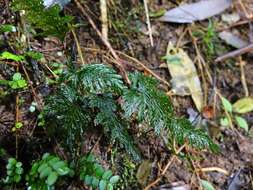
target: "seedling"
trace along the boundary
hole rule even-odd
[[[8,164],[6,166],[7,172],[7,176],[4,180],[4,183],[9,184],[15,183],[19,183],[21,180],[21,174],[22,176],[24,169],[23,171],[22,163],[17,161],[15,158],[11,158],[8,160]]]
[[[60,177],[68,175],[71,173],[71,169],[68,167],[67,163],[59,158],[59,157],[48,154],[50,153],[45,153],[42,158],[41,160],[34,162],[31,169],[29,173],[26,177],[26,179],[28,183],[28,189],[32,190],[43,189],[54,189],[54,186],[57,181]]]
[[[12,132],[14,132],[18,129],[22,128],[23,127],[23,123],[21,122],[16,122],[14,127],[12,128]]]
[[[95,189],[104,190],[113,190],[114,185],[119,181],[120,177],[116,175],[113,175],[112,171],[110,170],[105,169],[100,165],[97,162],[95,158],[92,154],[90,154],[86,156],[82,158],[81,157],[80,163],[81,169],[80,175],[80,179],[84,181],[84,183],[91,187]]]
[[[239,115],[240,114],[249,112],[253,110],[253,100],[250,98],[244,98],[237,101],[236,103],[232,104],[229,100],[224,97],[220,95],[218,96],[220,96],[224,111],[226,116],[221,118],[220,120],[220,124],[223,126],[228,126],[233,127],[233,123],[235,122],[239,127],[244,129],[247,133],[249,129],[249,127],[246,119]]]
[[[8,83],[11,88],[14,89],[22,89],[26,87],[27,85],[26,79],[25,81],[24,79],[21,74],[22,73],[18,73],[18,72],[14,74],[12,78],[12,81],[8,81],[10,82]]]

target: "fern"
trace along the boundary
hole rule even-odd
[[[142,74],[138,73],[133,73],[128,76],[132,84],[130,88],[124,85],[122,78],[110,67],[100,64],[94,64],[92,65],[86,65],[76,72],[72,71],[66,73],[62,78],[62,85],[51,98],[47,101],[46,112],[49,122],[54,120],[59,130],[67,141],[67,145],[75,146],[75,142],[80,142],[83,134],[91,126],[98,125],[102,127],[103,133],[123,146],[136,160],[140,160],[140,155],[134,144],[134,140],[128,133],[130,122],[136,118],[139,123],[145,123],[152,127],[158,135],[163,131],[167,131],[170,138],[175,138],[178,143],[182,144],[186,141],[195,148],[209,148],[213,150],[217,147],[204,132],[198,129],[194,129],[189,121],[182,119],[177,119],[173,112],[172,106],[167,96],[157,88],[158,83],[153,79]]]
[[[189,141],[189,144],[197,148],[202,149],[207,147],[213,150],[217,150],[217,146],[212,141],[209,136],[199,129],[194,129],[190,122],[187,120],[182,118],[178,119],[175,116],[173,112],[172,106],[167,96],[162,92],[157,89],[158,83],[154,79],[147,77],[140,73],[134,73],[129,76],[132,83],[131,89],[124,91],[123,97],[123,103],[122,107],[125,112],[125,117],[129,118],[135,114],[136,114],[139,122],[144,122],[148,123],[152,127],[158,135],[162,129],[167,130],[170,135],[177,140],[178,143],[182,144],[186,141]]]
[[[51,35],[61,38],[59,39],[63,39],[65,35],[68,30],[67,24],[71,22],[72,18],[69,16],[60,16],[60,14],[61,8],[57,5],[51,7],[46,9],[44,5],[42,0],[14,0],[12,3],[13,8],[15,11],[19,11],[24,10],[25,12],[25,17],[30,24],[36,29],[40,30],[38,34],[39,35],[46,36]]]
[[[155,129],[156,133],[159,134],[162,128],[166,126],[167,122],[167,118],[171,118],[173,115],[172,105],[169,101],[168,97],[157,89],[158,83],[153,79],[145,76],[139,73],[134,73],[129,76],[132,83],[130,90],[124,91],[123,97],[123,103],[122,107],[125,112],[125,116],[129,118],[135,113],[137,113],[137,119],[141,122],[146,122]]]
[[[76,89],[82,90],[83,93],[92,93],[97,94],[110,93],[114,93],[118,94],[122,92],[122,90],[126,88],[122,80],[122,77],[116,73],[116,71],[112,69],[112,68],[102,64],[91,64],[91,65],[84,67],[75,73],[71,73],[64,77],[70,82],[68,83]]]
[[[91,115],[84,111],[83,107],[85,107],[85,101],[80,99],[82,98],[78,95],[75,90],[70,87],[63,84],[59,90],[58,89],[57,95],[51,96],[47,101],[47,105],[44,111],[47,115],[47,122],[54,123],[56,122],[57,126],[61,126],[56,128],[58,134],[63,137],[70,150],[75,150],[75,142],[80,142],[82,137],[84,134],[86,128],[91,120]]]

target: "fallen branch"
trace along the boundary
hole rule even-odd
[[[215,61],[217,64],[217,62],[221,62],[227,59],[239,56],[243,54],[247,53],[251,51],[253,51],[253,44],[251,44],[247,46],[242,48],[228,53],[224,55],[218,57]]]

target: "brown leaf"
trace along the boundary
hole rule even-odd
[[[140,184],[144,186],[146,184],[149,177],[151,173],[152,165],[152,163],[148,160],[146,160],[142,162],[138,169],[136,176],[137,180]]]
[[[212,119],[214,116],[214,111],[213,106],[205,106],[202,111],[202,114],[204,118],[208,119]]]

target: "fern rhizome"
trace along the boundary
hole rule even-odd
[[[154,129],[156,135],[166,132],[169,138],[175,139],[180,145],[187,141],[191,145],[196,148],[209,148],[214,151],[217,147],[212,141],[206,133],[199,129],[194,129],[188,120],[181,118],[176,118],[173,112],[172,106],[166,94],[159,90],[157,81],[138,72],[130,73],[129,76],[131,83],[130,87],[124,84],[121,76],[117,74],[113,68],[103,64],[88,64],[76,71],[68,70],[61,79],[61,84],[54,95],[49,98],[47,102],[45,112],[48,123],[54,122],[57,129],[57,133],[61,133],[67,147],[72,150],[78,151],[75,145],[80,142],[84,133],[92,126],[100,126],[106,136],[120,144],[134,159],[138,160],[142,157],[138,150],[134,145],[134,139],[128,132],[130,125],[142,123]]]

